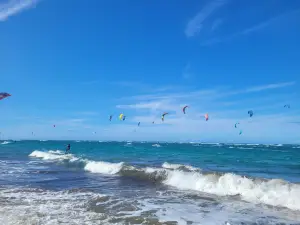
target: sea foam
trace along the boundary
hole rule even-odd
[[[49,160],[69,163],[75,166],[80,165],[84,170],[95,173],[110,175],[116,174],[122,176],[133,176],[138,179],[149,179],[183,190],[190,190],[222,196],[240,196],[241,199],[249,202],[289,208],[293,210],[300,210],[300,185],[277,179],[259,179],[241,176],[233,173],[203,173],[200,168],[195,168],[189,165],[163,163],[161,167],[155,168],[151,167],[141,168],[137,168],[133,166],[125,166],[123,162],[115,163],[100,161],[93,161],[76,157],[71,154],[64,154],[60,151],[51,151],[47,152],[37,151],[33,151],[29,156],[40,158],[44,160]]]

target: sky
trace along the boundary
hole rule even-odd
[[[300,143],[300,62],[300,1],[296,0],[241,0],[204,0],[200,1],[168,0],[123,1],[35,0],[0,0],[0,92],[9,92],[12,96],[0,101],[0,130],[2,139],[58,139],[164,141],[243,142],[256,143]],[[120,121],[117,117],[121,112],[126,115],[126,121]],[[165,112],[169,113],[162,123],[161,114]],[[189,106],[183,115],[182,108],[185,104]],[[253,109],[254,115],[250,119],[248,112]],[[205,121],[204,114],[209,113],[209,120]],[[109,119],[111,113],[114,117],[110,123]],[[290,108],[283,108],[288,103]],[[238,128],[233,127],[238,122]]]

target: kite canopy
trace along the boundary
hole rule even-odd
[[[10,94],[5,92],[1,92],[0,95],[0,100],[4,99],[11,96]]]
[[[239,135],[243,134],[242,133],[242,130],[240,130]]]
[[[138,126],[140,126],[140,122],[138,122]]]
[[[122,120],[123,120],[124,114],[121,113],[119,116],[119,119]]]
[[[235,127],[236,129],[238,124],[239,126],[239,123],[235,123]]]
[[[204,115],[206,121],[208,121],[209,117],[209,115],[207,114]]]
[[[283,106],[285,107],[283,108],[290,108],[290,105],[288,104]]]
[[[109,120],[111,121],[113,116],[114,115],[110,115]]]
[[[248,113],[250,117],[252,117],[254,113],[253,112],[252,110],[249,110]]]
[[[162,115],[162,119],[161,117],[162,121],[164,121],[165,114],[166,115],[169,113],[163,113]]]
[[[187,106],[184,106],[182,110],[184,114],[187,113],[185,112],[186,108],[190,107],[186,105]]]

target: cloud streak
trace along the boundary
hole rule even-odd
[[[189,62],[185,67],[183,71],[182,77],[185,79],[188,79],[192,77],[191,69],[191,65]]]
[[[248,35],[252,33],[256,32],[263,29],[280,20],[281,19],[286,17],[294,13],[299,13],[300,11],[300,10],[293,10],[295,11],[290,11],[286,13],[273,17],[265,21],[263,21],[253,26],[237,32],[220,38],[214,38],[210,40],[202,42],[202,46],[206,46],[216,44],[218,43],[230,41],[241,36]]]
[[[213,22],[211,30],[214,31],[223,24],[223,20],[221,19],[217,19]]]
[[[164,101],[172,99],[184,99],[205,100],[210,100],[222,98],[240,94],[244,94],[258,92],[275,89],[283,88],[297,84],[294,82],[284,82],[282,83],[276,83],[256,86],[248,87],[241,89],[235,90],[231,88],[223,88],[205,89],[192,91],[178,92],[161,93],[153,94],[149,94],[139,95],[127,97],[122,98],[122,100],[149,101]]]
[[[21,12],[24,10],[28,9],[35,6],[39,1],[40,0],[18,0],[20,1],[14,0],[10,0],[5,3],[0,4],[0,23],[2,20],[2,22],[8,19],[8,18]]]
[[[226,3],[228,2],[225,0],[214,0],[208,4],[193,18],[189,21],[186,27],[185,31],[185,35],[188,37],[192,37],[199,33],[202,30],[204,21],[210,17],[215,11]]]
[[[294,85],[297,83],[295,82],[284,82],[286,83],[281,83],[271,84],[259,86],[249,88],[245,90],[245,93],[250,92],[258,92],[271,89],[275,89],[282,88]]]

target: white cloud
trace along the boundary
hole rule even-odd
[[[272,98],[269,98],[267,94],[257,99],[250,98],[246,99],[247,96],[251,97],[249,93],[266,91],[270,93],[275,89],[287,87],[296,83],[294,82],[286,82],[246,87],[236,90],[233,88],[218,88],[203,90],[183,91],[167,93],[160,93],[145,95],[139,95],[129,98],[120,100],[121,105],[117,105],[118,111],[123,111],[127,117],[125,121],[119,121],[116,115],[110,123],[105,117],[101,123],[101,118],[94,119],[88,116],[70,118],[48,119],[42,123],[26,122],[32,124],[20,125],[12,127],[7,126],[2,130],[5,137],[22,138],[27,137],[32,138],[31,131],[35,132],[34,138],[41,139],[81,139],[104,140],[137,140],[182,141],[194,139],[210,142],[225,142],[229,140],[233,142],[291,142],[296,140],[300,140],[299,125],[291,122],[300,121],[299,112],[291,110],[297,110],[297,107],[287,110],[283,108],[283,103],[277,95],[272,94]],[[182,114],[182,108],[186,103],[190,106],[187,110],[187,114]],[[161,113],[165,111],[169,112],[163,123],[161,120]],[[246,112],[250,109],[254,109],[254,115],[251,119]],[[210,120],[206,122],[204,118],[205,113],[209,114]],[[240,122],[239,130],[234,128],[235,122]],[[243,131],[243,135],[238,134],[241,128]],[[56,128],[52,128],[52,124],[57,124]],[[137,125],[138,121],[142,124],[138,127]],[[229,98],[238,95],[237,98]],[[251,104],[248,104],[248,100],[251,100]],[[151,123],[155,120],[155,124]]]
[[[186,27],[185,32],[186,36],[189,37],[195,36],[196,34],[200,32],[203,27],[203,25],[204,21],[208,18],[219,8],[224,5],[227,1],[225,0],[213,0],[202,9],[194,18],[189,21]]]
[[[198,99],[202,98],[206,98],[214,96],[217,94],[219,94],[218,89],[206,89],[202,90],[192,91],[179,92],[175,92],[160,94],[162,93],[156,94],[149,94],[132,96],[128,97],[124,97],[123,99],[127,99],[144,101],[155,100],[165,100],[174,99],[193,98],[198,98]]]
[[[183,71],[183,74],[182,75],[184,79],[188,79],[192,77],[193,76],[191,70],[191,65],[189,62],[185,67]]]
[[[0,21],[4,21],[8,19],[9,17],[19,13],[26,9],[33,7],[37,4],[39,0],[9,0],[5,3],[0,4]]]
[[[225,87],[221,88],[205,89],[192,91],[176,92],[163,93],[153,94],[145,94],[126,97],[122,97],[121,100],[131,100],[143,102],[150,101],[161,101],[180,100],[178,99],[185,100],[183,99],[202,101],[211,101],[213,100],[240,94],[244,94],[269,90],[282,88],[294,85],[297,83],[295,82],[286,82],[282,83],[276,83],[256,86],[248,87],[241,89],[236,90],[231,88]],[[132,105],[126,108],[137,108],[137,107]],[[125,104],[121,107],[125,108]],[[121,104],[117,107],[120,108]]]
[[[286,82],[284,83],[279,83],[264,85],[260,86],[252,87],[245,89],[245,92],[257,92],[271,89],[275,89],[291,86],[296,84],[296,82]]]
[[[295,140],[300,140],[299,125],[290,123],[292,121],[300,121],[300,116],[295,116],[287,117],[283,114],[278,114],[256,115],[251,118],[246,115],[238,117],[220,117],[212,112],[210,115],[210,120],[206,122],[203,117],[203,114],[192,114],[190,110],[185,116],[181,113],[167,115],[164,122],[161,121],[160,117],[156,117],[155,124],[152,124],[153,118],[149,115],[129,117],[129,121],[119,121],[116,119],[108,125],[97,126],[95,125],[84,124],[79,127],[58,126],[54,128],[39,124],[25,124],[6,128],[3,132],[4,138],[10,138],[21,139],[25,137],[40,139],[75,140],[115,140],[119,141],[124,140],[167,141],[175,141],[200,140],[206,142],[227,142],[229,139],[231,142],[284,143],[295,142]],[[238,129],[234,128],[234,125],[237,121],[241,123]],[[75,119],[70,121],[80,125],[80,120]],[[33,138],[31,135],[31,130],[36,134]],[[243,134],[239,135],[239,130],[243,130]],[[137,122],[142,122],[139,128]]]
[[[176,101],[175,98],[173,102],[172,100],[162,100],[146,102],[140,102],[135,104],[123,105],[119,105],[115,106],[118,108],[125,109],[130,109],[141,110],[150,111],[150,112],[155,114],[158,112],[160,112],[166,110],[176,111],[180,106],[180,105],[175,102]]]
[[[122,87],[127,88],[131,90],[134,90],[142,92],[155,93],[168,91],[182,88],[182,87],[176,85],[168,84],[164,86],[155,86],[148,84],[146,84],[140,81],[113,81],[115,82],[110,82],[110,84],[115,85]]]
[[[213,22],[211,30],[214,31],[223,24],[223,20],[221,19],[217,19]]]
[[[270,98],[266,94],[264,98],[243,100],[247,95],[254,92],[270,91],[276,89],[287,87],[296,83],[294,82],[285,82],[254,86],[236,90],[229,88],[224,89],[218,88],[207,90],[201,90],[186,92],[140,95],[126,99],[136,103],[131,104],[116,106],[123,109],[125,114],[131,114],[127,118],[126,123],[115,127],[126,132],[136,128],[136,123],[141,122],[138,132],[133,135],[129,132],[127,138],[132,137],[142,140],[166,140],[201,139],[205,141],[221,141],[231,140],[237,142],[247,142],[252,141],[265,142],[286,141],[299,139],[299,135],[296,131],[299,125],[289,123],[300,119],[296,111],[289,111],[289,117],[283,109],[282,102],[273,101],[273,98],[280,99],[280,94]],[[239,100],[234,102],[222,99],[230,97],[238,94]],[[235,122],[240,122],[240,128],[244,131],[243,135],[239,135],[239,129],[234,129]],[[165,111],[171,113],[166,118],[164,122],[161,121],[161,113]],[[182,107],[186,104],[190,105],[186,114],[182,114]],[[250,118],[246,112],[252,108],[254,111],[254,117]],[[210,119],[207,123],[204,118],[205,113],[209,114]],[[251,104],[246,104],[250,100]],[[151,123],[155,120],[155,124]],[[287,98],[287,96],[282,97]]]
[[[230,41],[234,39],[244,35],[248,35],[252,33],[256,32],[265,28],[271,25],[292,14],[296,14],[300,12],[299,8],[298,10],[290,11],[271,18],[265,21],[263,21],[251,27],[249,27],[245,29],[228,35],[223,37],[219,37],[213,38],[209,40],[202,42],[201,46],[202,45],[204,46],[216,44],[218,43]]]

